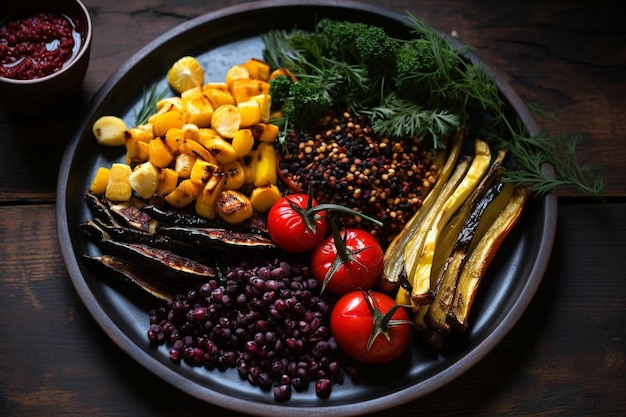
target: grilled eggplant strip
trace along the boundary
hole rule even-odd
[[[140,201],[132,200],[127,203],[113,203],[104,198],[101,199],[89,192],[87,198],[88,203],[95,213],[106,223],[118,228],[128,227],[143,232],[155,235],[155,241],[159,240],[156,235],[161,235],[168,239],[176,240],[178,244],[186,244],[194,247],[197,251],[189,252],[191,257],[198,260],[196,253],[200,254],[211,253],[214,249],[223,250],[241,249],[243,251],[264,249],[274,249],[275,245],[268,235],[256,229],[237,230],[226,227],[200,227],[181,225],[176,227],[175,223],[183,223],[184,217],[177,217],[153,206],[145,205]],[[172,223],[162,222],[154,218],[144,209],[151,206],[150,213],[160,212],[162,216],[167,217]],[[265,222],[254,220],[257,226],[264,227]]]
[[[130,263],[136,263],[138,267],[148,268],[150,274],[161,275],[174,279],[181,279],[204,280],[217,277],[218,273],[216,268],[212,267],[177,254],[171,251],[157,248],[144,244],[121,242],[111,239],[107,232],[100,228],[95,223],[90,225],[99,246]]]
[[[503,241],[517,222],[520,217],[526,202],[531,193],[529,187],[517,186],[506,206],[491,225],[470,255],[461,273],[450,311],[447,317],[447,322],[455,331],[466,332],[468,325],[468,319],[471,307],[475,299],[478,288],[485,274],[488,267]]]
[[[216,249],[231,249],[235,248],[243,250],[248,249],[260,250],[275,249],[275,245],[271,239],[256,233],[251,233],[241,232],[224,228],[195,228],[171,226],[162,226],[157,229],[158,232],[175,239],[183,240],[197,246]]]
[[[176,240],[162,234],[147,232],[118,224],[108,224],[98,218],[85,221],[80,227],[96,239],[100,239],[103,231],[113,240],[129,243],[136,243],[146,245],[160,249],[168,250],[202,263],[207,262],[209,257],[207,253],[198,250],[198,248],[189,243]]]
[[[83,255],[83,257],[91,263],[101,267],[112,273],[111,276],[120,282],[133,288],[141,293],[159,301],[167,301],[174,298],[180,292],[178,288],[161,281],[153,279],[148,279],[138,270],[136,266],[121,259],[110,255],[94,256]]]

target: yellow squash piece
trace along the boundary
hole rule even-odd
[[[105,197],[112,201],[129,201],[132,195],[132,189],[130,185],[129,178],[132,172],[132,171],[129,165],[121,163],[114,163],[111,165],[109,179],[105,193]]]
[[[174,110],[162,113],[158,113],[151,116],[147,121],[152,124],[154,137],[164,137],[169,129],[174,128],[181,128],[186,123],[181,112]]]
[[[242,65],[247,69],[250,78],[265,81],[269,81],[270,71],[270,65],[267,63],[256,58],[251,58]]]
[[[272,184],[268,184],[270,185],[255,187],[250,195],[250,200],[253,208],[259,212],[264,213],[270,209],[282,196],[282,194],[276,185]]]
[[[203,185],[194,182],[189,179],[185,179],[178,184],[178,185],[172,192],[165,196],[165,200],[172,206],[175,208],[182,208],[193,202],[200,193],[202,191]]]
[[[235,134],[232,139],[231,144],[238,158],[241,158],[247,155],[252,149],[254,145],[254,138],[251,129],[239,129]]]
[[[209,100],[213,108],[216,109],[223,105],[235,105],[235,100],[225,83],[212,83],[204,86],[203,91],[205,95]]]
[[[110,169],[106,167],[99,167],[94,177],[90,186],[90,191],[98,195],[102,195],[105,193],[107,185],[109,181],[110,173]]]
[[[269,94],[269,83],[261,80],[245,79],[238,79],[233,82],[230,88],[232,94],[236,103],[244,102],[249,100],[253,97],[262,94]]]
[[[219,194],[215,203],[216,210],[219,217],[228,223],[233,224],[240,223],[252,216],[253,212],[252,204],[247,196],[239,191],[231,190],[223,190]]]
[[[261,120],[261,110],[259,102],[254,100],[248,100],[237,104],[240,116],[240,127],[249,127],[260,122]]]
[[[274,124],[266,123],[261,122],[251,127],[252,132],[255,139],[262,142],[273,142],[278,135],[279,131],[279,126]]]
[[[238,65],[234,65],[227,70],[225,77],[225,81],[228,87],[228,89],[232,91],[233,85],[236,80],[250,79],[250,75],[245,65],[241,64],[236,64]]]
[[[231,144],[225,140],[220,137],[214,137],[203,143],[203,144],[213,157],[219,164],[228,164],[235,161],[237,158],[237,154],[235,150]]]
[[[241,116],[238,108],[234,105],[226,104],[215,109],[211,119],[211,127],[217,131],[223,138],[232,138],[240,127],[241,121]]]
[[[254,183],[256,175],[256,166],[258,159],[258,149],[253,149],[246,155],[239,160],[244,168],[244,183],[249,185]]]
[[[155,166],[160,168],[164,168],[170,165],[174,160],[174,155],[170,151],[163,140],[157,137],[149,142],[149,156],[148,160]]]
[[[200,194],[196,199],[195,208],[196,213],[204,218],[213,219],[217,217],[216,205],[215,204],[217,198],[222,191],[225,183],[223,171],[220,166],[217,171],[213,172],[212,176],[208,179]]]
[[[258,145],[258,154],[256,162],[254,184],[256,186],[264,186],[270,184],[277,184],[277,175],[276,171],[277,157],[276,152],[272,144],[263,142]]]
[[[214,174],[214,173],[221,168],[217,165],[206,161],[202,159],[198,158],[195,162],[192,168],[189,179],[194,182],[200,184],[204,186],[207,182]]]
[[[180,144],[184,141],[183,128],[172,128],[167,131],[164,139],[165,145],[172,154],[175,155],[180,152],[179,151]]]
[[[203,86],[204,80],[204,70],[199,62],[195,57],[185,56],[176,61],[169,70],[167,74],[167,82],[173,89],[179,93],[181,93],[191,88]]]
[[[186,179],[190,177],[191,171],[194,164],[197,158],[193,153],[180,153],[175,157],[174,169],[180,179]]]
[[[142,198],[146,199],[153,195],[157,190],[159,174],[160,170],[154,165],[150,161],[137,165],[129,177],[129,182],[132,189]]]
[[[238,190],[244,185],[245,179],[245,174],[243,165],[237,160],[223,165],[223,169],[225,174],[225,182],[224,189]]]
[[[173,191],[176,187],[178,183],[178,173],[174,169],[170,168],[164,168],[159,171],[157,190],[156,188],[157,194],[162,195],[166,195]]]

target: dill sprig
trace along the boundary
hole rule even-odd
[[[134,111],[135,121],[135,125],[140,125],[146,123],[151,115],[155,112],[157,103],[161,100],[167,96],[168,90],[164,88],[161,92],[157,92],[157,86],[153,84],[147,93],[144,86],[142,103],[139,109]]]

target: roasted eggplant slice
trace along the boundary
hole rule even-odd
[[[198,247],[209,249],[223,249],[260,250],[275,249],[275,245],[269,237],[256,233],[241,232],[224,228],[203,228],[191,227],[169,226],[164,226],[157,229],[158,233],[165,235],[174,239],[182,240]]]
[[[159,301],[167,301],[174,298],[180,292],[179,288],[169,283],[153,279],[147,279],[139,270],[136,266],[119,258],[110,255],[94,256],[84,255],[84,258],[90,263],[106,270],[109,275],[123,284],[128,286],[140,294],[146,295]]]
[[[113,240],[107,232],[94,223],[90,225],[90,229],[99,246],[130,263],[133,263],[142,268],[147,268],[147,273],[156,275],[155,280],[161,276],[177,280],[206,280],[218,277],[218,272],[216,268],[180,255],[169,250],[158,248],[143,244],[124,242]]]

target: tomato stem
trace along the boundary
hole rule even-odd
[[[384,315],[378,306],[379,305],[373,306],[372,301],[376,303],[376,300],[370,295],[369,291],[363,291],[363,295],[372,317],[373,329],[369,337],[366,347],[366,352],[370,350],[376,339],[381,334],[385,336],[389,342],[391,339],[389,332],[390,327],[406,324],[415,325],[411,320],[392,320],[391,318],[399,308],[404,308],[405,306],[398,304],[393,305]]]

